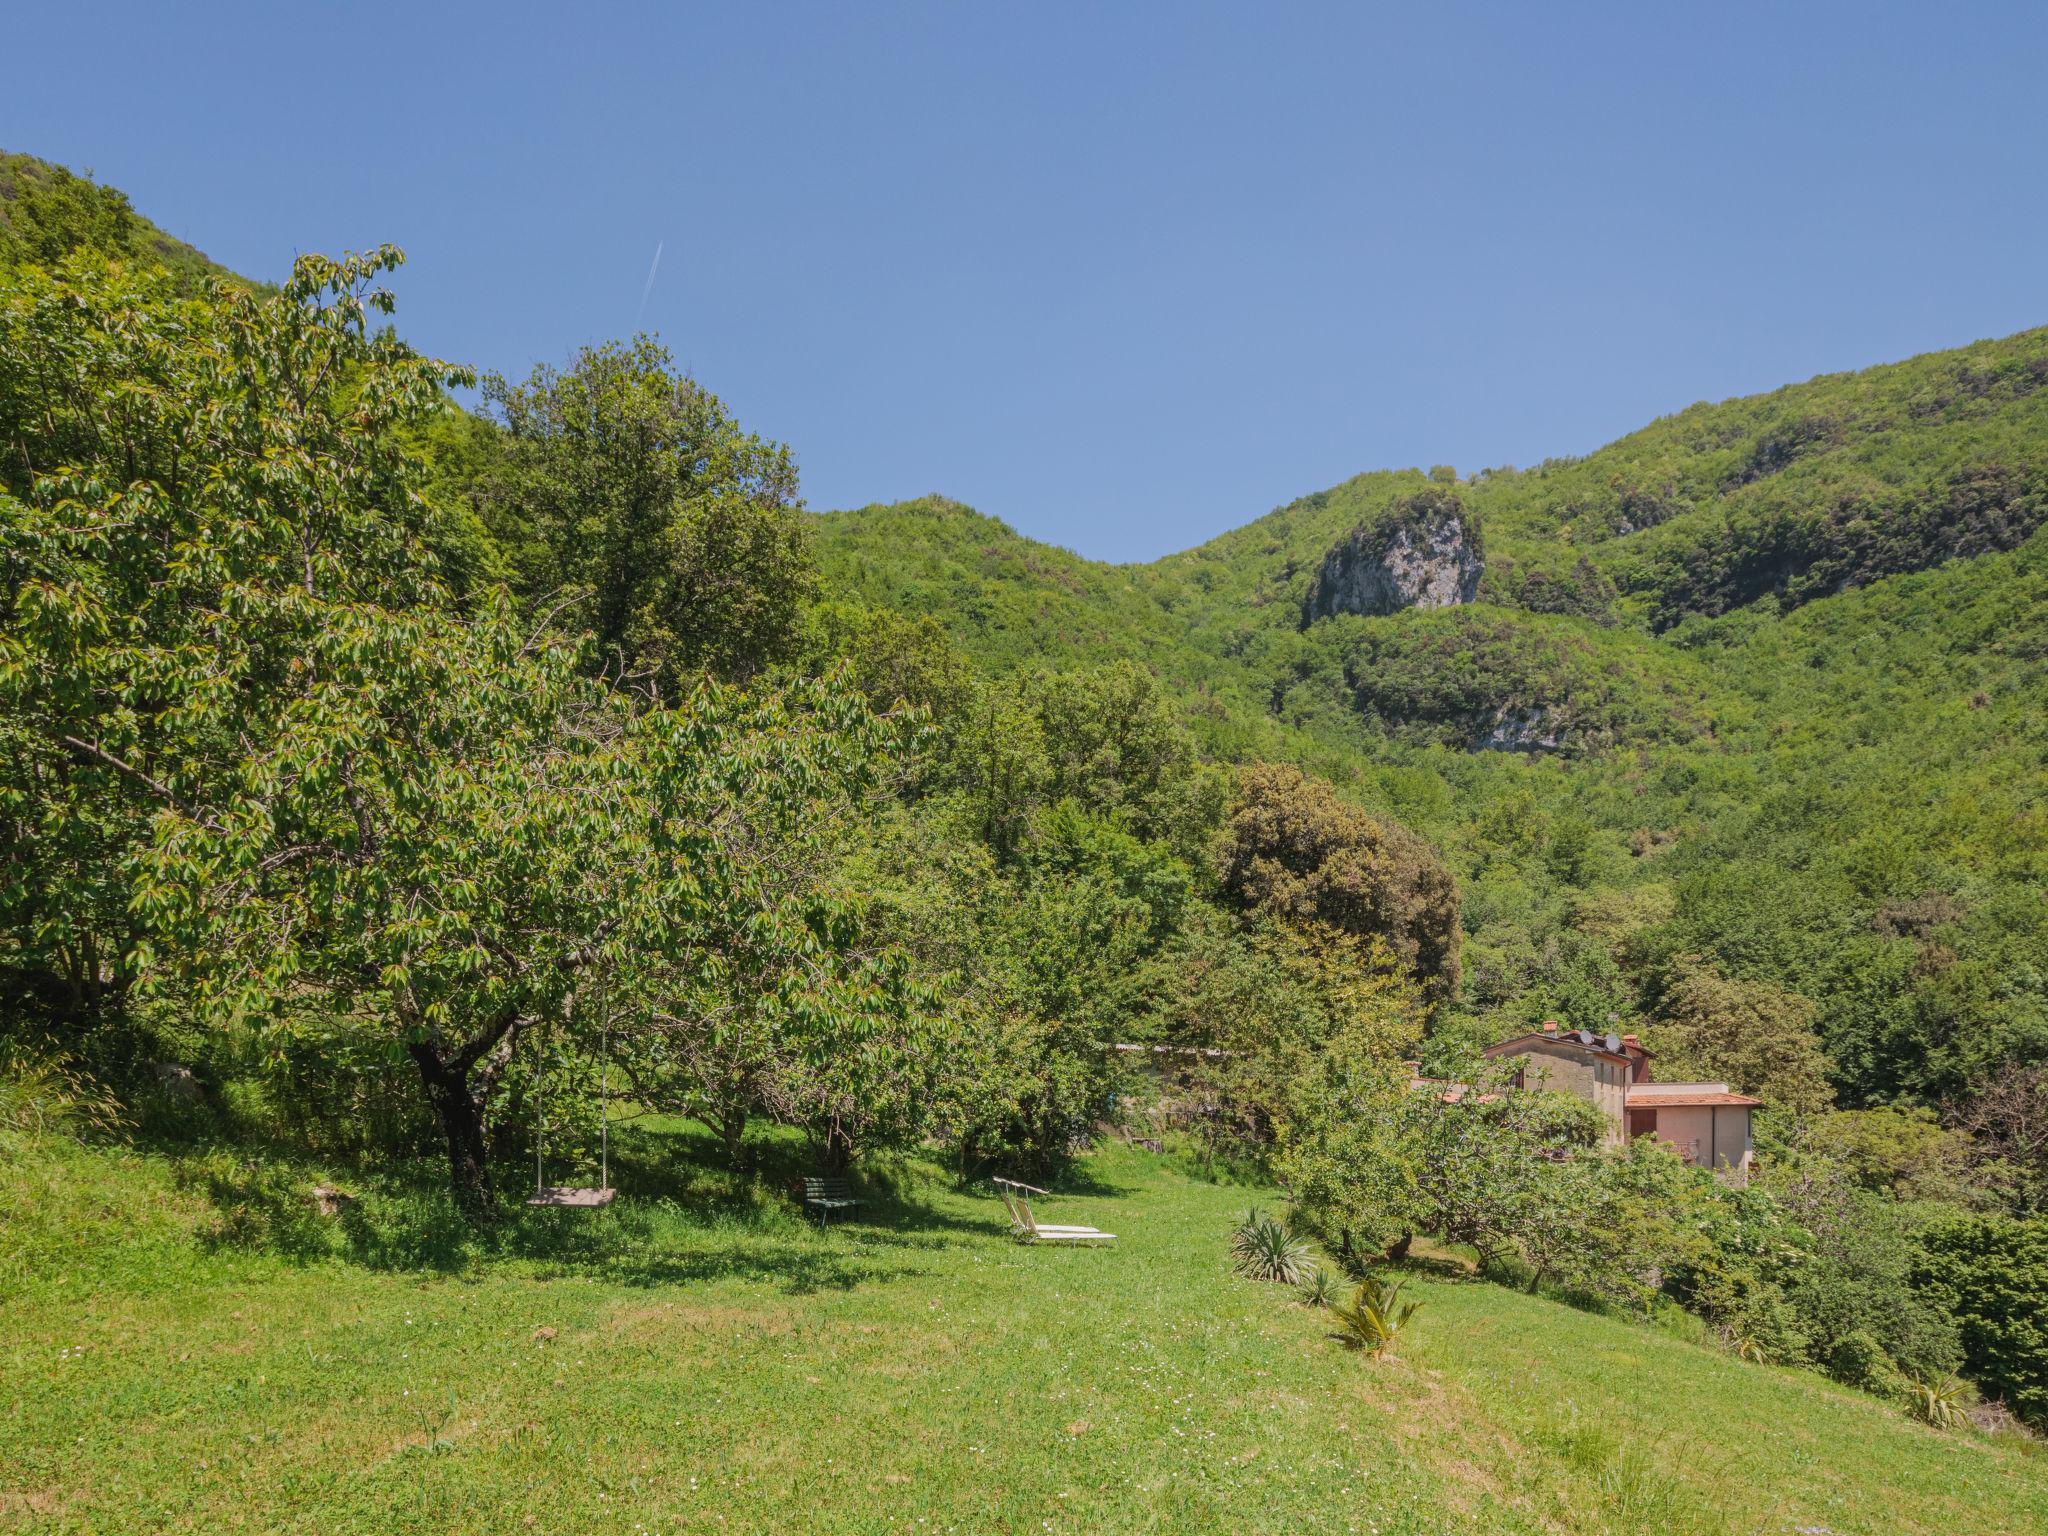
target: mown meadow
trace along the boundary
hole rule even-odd
[[[1749,1365],[1701,1343],[1473,1280],[1441,1258],[1409,1281],[1425,1305],[1389,1357],[1374,1363],[1329,1341],[1327,1316],[1229,1270],[1224,1240],[1247,1203],[1276,1195],[1193,1178],[1168,1159],[1117,1146],[1082,1160],[1047,1213],[1118,1232],[1113,1250],[1019,1247],[991,1194],[914,1157],[872,1181],[861,1218],[821,1230],[777,1193],[785,1145],[746,1183],[680,1156],[711,1139],[671,1121],[623,1136],[622,1199],[605,1213],[522,1211],[487,1238],[459,1223],[438,1193],[391,1179],[329,1223],[242,1164],[46,1143],[0,1172],[0,1529],[40,1532],[244,1531],[399,1532],[973,1531],[1692,1532],[2029,1532],[2048,1524],[2048,1463],[2030,1440],[1945,1436],[1813,1373]]]

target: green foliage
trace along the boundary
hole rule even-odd
[[[1346,1347],[1367,1352],[1375,1359],[1383,1358],[1423,1304],[1419,1299],[1402,1299],[1406,1281],[1389,1282],[1370,1272],[1360,1278],[1349,1300],[1328,1310],[1340,1329],[1336,1336]]]
[[[114,1132],[126,1123],[126,1115],[117,1099],[56,1050],[0,1042],[0,1145],[27,1143],[30,1147],[51,1136],[86,1137]]]
[[[1833,1112],[1809,1121],[1809,1147],[1818,1155],[1841,1163],[1861,1188],[1909,1201],[1937,1200],[1965,1204],[1977,1196],[1970,1169],[1971,1139],[1966,1133],[1944,1127],[1933,1111],[1921,1107],[1889,1107]]]
[[[1706,671],[1685,657],[1656,654],[1632,637],[1610,634],[1575,621],[1474,605],[1376,618],[1340,618],[1314,628],[1284,683],[1296,697],[1304,689],[1326,689],[1370,726],[1410,741],[1485,750],[1585,753],[1643,741],[1695,739],[1709,727],[1719,701]]]
[[[1476,1249],[1484,1264],[1509,1259],[1527,1242],[1545,1271],[1585,1233],[1624,1244],[1630,1235],[1603,1202],[1595,1204],[1566,1158],[1593,1146],[1601,1130],[1598,1114],[1588,1102],[1555,1092],[1511,1089],[1498,1072],[1472,1073],[1473,1083],[1411,1085],[1406,1067],[1373,1060],[1341,1036],[1314,1063],[1281,1139],[1280,1171],[1295,1193],[1298,1216],[1327,1243],[1354,1263],[1406,1237],[1425,1232]]]
[[[847,846],[870,827],[907,743],[899,722],[878,719],[838,675],[778,691],[739,696],[706,681],[684,705],[635,716],[624,739],[638,748],[628,813],[607,828],[615,849],[632,848],[633,860],[603,877],[630,890],[616,952],[606,948],[600,1006],[645,1011],[645,1039],[626,1043],[636,1089],[652,1104],[692,1112],[716,1126],[734,1160],[749,1116],[758,1114],[805,1129],[828,1165],[841,1168],[856,1150],[905,1143],[921,1128],[936,1073],[942,999],[870,922],[867,901],[841,880]]]
[[[1362,476],[1148,566],[1107,567],[1036,545],[956,504],[932,501],[832,515],[819,521],[822,567],[866,604],[939,617],[976,666],[1020,673],[1074,656],[1140,661],[1207,751],[1225,759],[1291,761],[1330,779],[1341,796],[1430,840],[1463,892],[1465,995],[1473,1006],[1594,1026],[1648,1011],[1674,958],[1693,954],[1724,981],[1767,988],[1794,1014],[1805,999],[1834,1097],[1846,1105],[1966,1103],[2048,1052],[2048,841],[2025,789],[2039,766],[2033,722],[2048,706],[2038,635],[2048,631],[2048,543],[2028,529],[2044,452],[2048,330],[1680,413],[1585,458],[1477,475],[1455,489],[1464,516],[1487,531],[1480,606],[1298,624],[1326,552],[1406,499],[1449,493],[1415,471]],[[1612,940],[1574,920],[1580,897],[1620,904],[1649,894],[1669,906]],[[1798,1100],[1816,1103],[1810,1060],[1786,1063]],[[1524,751],[1469,753],[1500,722]]]
[[[1232,1231],[1229,1245],[1234,1270],[1249,1279],[1292,1286],[1302,1285],[1317,1269],[1312,1248],[1289,1232],[1285,1224],[1253,1208]]]
[[[1196,906],[1170,945],[1158,951],[1141,983],[1147,1007],[1138,1034],[1176,1048],[1164,1074],[1170,1094],[1185,1109],[1178,1119],[1199,1146],[1207,1169],[1219,1161],[1260,1164],[1269,1156],[1319,1055],[1340,1039],[1347,1053],[1382,1066],[1404,1059],[1414,1048],[1422,1028],[1422,1010],[1386,948],[1314,923],[1292,923],[1261,916],[1235,922],[1209,906]]]
[[[1372,818],[1339,800],[1328,786],[1284,765],[1253,765],[1242,772],[1222,840],[1219,862],[1223,895],[1242,908],[1292,920],[1313,920],[1356,937],[1381,939],[1415,977],[1427,1002],[1442,1003],[1455,996],[1458,987],[1460,922],[1455,882],[1425,843],[1397,824]]]
[[[474,491],[479,517],[504,550],[520,597],[537,613],[575,597],[604,657],[630,674],[650,674],[672,692],[697,668],[742,681],[795,651],[800,611],[816,590],[789,449],[742,431],[716,396],[676,369],[668,350],[644,335],[631,343],[582,348],[565,372],[540,365],[523,385],[493,375],[484,381],[484,396],[501,428],[496,461],[485,466]]]
[[[1111,817],[1139,838],[1161,841],[1196,859],[1219,815],[1228,789],[1226,776],[1197,763],[1194,743],[1150,675],[1127,661],[1096,669],[1040,677],[1029,692],[1046,755],[1045,793],[1051,800],[1070,798]]]
[[[248,745],[299,731],[325,700],[324,665],[374,671],[378,635],[407,633],[405,612],[434,597],[433,564],[398,429],[432,411],[454,373],[368,325],[391,304],[374,279],[401,258],[388,249],[341,263],[304,257],[284,290],[265,296],[225,288],[204,304],[172,301],[161,278],[76,261],[54,277],[33,271],[8,288],[0,312],[0,428],[29,476],[0,493],[0,699],[11,850],[0,898],[16,946],[8,961],[74,1015],[120,999],[146,962],[151,905],[132,885],[133,869],[175,822],[237,836],[227,807],[246,782]],[[79,385],[47,396],[37,381],[55,375]]]
[[[798,666],[815,675],[845,665],[849,683],[866,696],[878,711],[904,704],[920,707],[950,726],[957,722],[973,696],[975,684],[972,668],[939,622],[931,615],[912,616],[826,599],[807,609]]]
[[[187,297],[203,293],[212,281],[230,276],[195,249],[171,237],[134,211],[125,194],[61,167],[24,154],[0,153],[0,271],[11,266],[52,268],[78,250],[135,264],[166,269],[173,289]]]
[[[1923,1252],[1914,1272],[1915,1283],[1953,1315],[1959,1327],[1966,1371],[1988,1394],[2002,1398],[2012,1410],[2035,1426],[2048,1424],[2048,1219],[1949,1218],[1935,1224],[1920,1238]]]
[[[1719,975],[1696,955],[1675,958],[1659,985],[1655,1028],[1648,1043],[1660,1052],[1661,1072],[1669,1078],[1726,1080],[1736,1091],[1760,1096],[1773,1105],[1804,1111],[1827,1109],[1832,1096],[1827,1079],[1827,1063],[1811,1025],[1813,1006],[1800,996],[1765,984],[1736,982]]]
[[[2048,1065],[2006,1071],[1984,1085],[1962,1110],[1958,1139],[1969,1137],[1970,1156],[1977,1162],[1976,1177],[2001,1192],[2020,1215],[2048,1212]]]
[[[1884,1395],[1904,1386],[1904,1380],[1898,1377],[1889,1356],[1880,1343],[1870,1332],[1859,1328],[1852,1330],[1836,1341],[1826,1357],[1826,1365],[1830,1375],[1847,1384]]]
[[[1944,1430],[1960,1429],[1968,1422],[1967,1409],[1971,1396],[1968,1384],[1954,1375],[1909,1380],[1904,1390],[1906,1400],[1915,1417],[1934,1428]]]
[[[1338,1272],[1326,1264],[1314,1263],[1298,1286],[1298,1298],[1305,1306],[1321,1309],[1335,1306],[1342,1295],[1342,1280]]]
[[[76,996],[145,976],[221,1026],[360,1035],[411,1061],[444,1137],[457,1196],[476,1211],[489,1204],[487,1133],[506,1072],[527,1037],[563,1037],[587,1050],[633,1002],[674,1026],[663,1042],[712,1076],[725,1053],[702,1042],[707,1018],[741,1034],[749,1094],[834,1147],[907,1135],[921,1091],[910,1042],[928,1017],[901,956],[864,941],[857,902],[827,888],[826,842],[874,790],[901,742],[837,679],[744,698],[706,682],[665,710],[592,681],[576,648],[489,594],[459,614],[436,578],[410,445],[457,375],[367,325],[390,301],[370,283],[399,257],[386,251],[338,264],[305,257],[283,291],[174,307],[151,283],[86,269],[24,282],[0,321],[0,378],[22,382],[57,364],[126,381],[110,400],[66,395],[64,410],[28,411],[28,384],[0,390],[34,477],[24,498],[2,498],[10,630],[1,646],[14,833],[5,898],[27,950],[13,958]],[[690,510],[723,516],[709,491]]]

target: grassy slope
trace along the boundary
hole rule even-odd
[[[19,1158],[0,1175],[0,1528],[28,1531],[617,1532],[736,1531],[1645,1531],[2022,1532],[2048,1527],[2048,1463],[2003,1442],[1934,1434],[1874,1401],[1801,1373],[1745,1365],[1705,1347],[1484,1285],[1418,1280],[1426,1306],[1398,1359],[1374,1366],[1327,1343],[1318,1316],[1224,1270],[1222,1241],[1244,1193],[1189,1181],[1143,1153],[1096,1155],[1058,1214],[1122,1233],[1114,1252],[1023,1250],[1003,1237],[996,1205],[913,1168],[901,1199],[823,1235],[770,1202],[721,1203],[628,1164],[629,1197],[603,1216],[522,1215],[495,1256],[439,1239],[433,1217],[398,1191],[374,1191],[350,1253],[293,1259],[208,1249],[194,1237],[218,1216],[153,1159],[107,1152]]]

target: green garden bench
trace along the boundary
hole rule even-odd
[[[833,1212],[856,1209],[863,1203],[854,1196],[847,1180],[842,1177],[821,1177],[805,1177],[802,1181],[802,1204],[805,1211],[817,1210],[823,1227]]]

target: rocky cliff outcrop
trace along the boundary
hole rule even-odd
[[[1560,752],[1567,748],[1568,730],[1555,718],[1556,712],[1546,703],[1526,707],[1504,705],[1485,730],[1472,741],[1470,749],[1476,751],[1518,752],[1531,754]]]
[[[1477,530],[1454,492],[1433,486],[1395,503],[1382,517],[1353,531],[1329,550],[1304,603],[1303,623],[1341,613],[1381,616],[1412,608],[1435,609],[1473,602],[1485,567]]]

